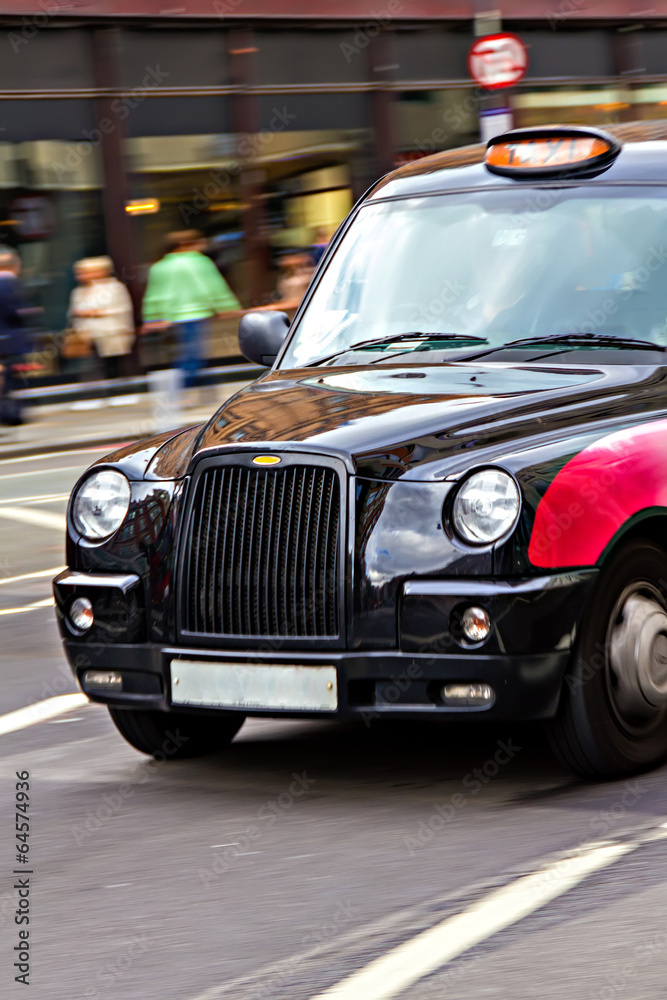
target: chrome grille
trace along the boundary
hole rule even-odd
[[[339,546],[341,526],[340,487],[337,472],[327,466],[295,465],[269,470],[237,465],[220,465],[206,468],[197,479],[191,508],[183,562],[182,623],[186,632],[204,635],[302,637],[336,637],[339,633]]]

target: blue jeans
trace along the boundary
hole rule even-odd
[[[203,364],[203,348],[206,319],[185,321],[177,326],[177,331],[179,346],[179,355],[176,366],[183,372],[183,388],[191,388],[199,385],[199,377]]]

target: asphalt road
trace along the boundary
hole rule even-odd
[[[538,726],[464,727],[247,722],[228,752],[195,762],[152,762],[125,745],[102,708],[86,706],[0,737],[0,997],[23,996],[13,964],[18,943],[14,802],[16,770],[31,772],[31,995],[46,1000],[98,997],[110,1000],[255,1000],[259,998],[369,1000],[397,995],[418,1000],[492,998],[612,998],[664,1000],[667,990],[667,769],[657,770],[637,781],[592,785],[576,782],[551,759]],[[10,711],[75,691],[59,647],[50,596],[50,576],[63,562],[65,495],[94,454],[89,451],[0,464],[0,726]]]

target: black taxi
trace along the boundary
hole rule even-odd
[[[595,128],[557,127],[514,131],[477,146],[425,158],[394,171],[373,186],[336,233],[291,324],[281,312],[246,313],[238,330],[242,352],[268,371],[225,403],[206,424],[145,440],[96,462],[75,486],[68,510],[67,569],[54,580],[57,614],[66,652],[83,692],[107,706],[120,733],[141,752],[175,758],[215,751],[231,741],[247,716],[486,719],[542,719],[554,750],[564,764],[586,776],[623,775],[656,764],[667,750],[667,122]]]

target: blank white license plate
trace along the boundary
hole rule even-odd
[[[337,684],[337,672],[334,666],[308,666],[284,664],[255,664],[185,660],[172,660],[170,664],[172,695],[172,704],[177,705],[238,709],[333,711],[338,707]]]

